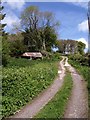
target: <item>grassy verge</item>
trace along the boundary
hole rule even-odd
[[[65,78],[64,79],[64,83],[62,87],[52,100],[34,117],[37,118],[62,118],[64,114],[65,108],[69,97],[71,93],[72,85],[72,78],[70,73],[68,72],[67,71]]]
[[[86,66],[83,66],[79,64],[79,63],[75,61],[69,60],[69,63],[77,69],[78,71],[83,77],[87,82],[88,83],[87,88],[88,86],[88,94],[89,96],[88,95],[89,108],[90,110],[90,74],[89,76],[90,72],[90,67]]]
[[[23,106],[29,102],[34,98],[43,90],[47,88],[53,81],[57,74],[58,68],[58,61],[39,61],[41,60],[34,61],[18,59],[14,59],[11,63],[11,60],[10,62],[7,66],[2,69],[3,76],[2,83],[2,116],[3,118],[13,114]],[[18,64],[17,62],[18,60]]]

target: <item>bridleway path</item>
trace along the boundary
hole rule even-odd
[[[66,57],[62,57],[64,58],[60,61],[59,65],[58,76],[54,81],[53,84],[46,89],[46,90],[39,94],[37,98],[36,98],[30,103],[29,103],[25,106],[18,112],[16,112],[16,114],[12,116],[9,117],[12,118],[32,118],[47,104],[55,95],[60,89],[62,87],[64,79],[65,73],[65,68],[66,66],[69,71],[70,71],[73,81],[73,87],[71,93],[71,95],[67,104],[64,116],[64,118],[88,118],[88,94],[85,81],[83,79],[69,63],[68,65],[68,58]],[[64,59],[65,61],[65,66],[64,63]]]
[[[12,118],[32,118],[46,105],[55,95],[61,87],[63,83],[64,79],[63,79],[65,75],[64,60],[66,58],[62,57],[64,58],[60,61],[59,65],[58,76],[54,81],[52,85],[50,87],[40,94],[38,94],[40,95],[31,102],[33,103],[29,103],[18,112],[16,112],[16,114],[12,116],[9,117]]]
[[[68,65],[68,58],[66,58],[66,62],[65,65],[71,73],[73,81],[73,84],[72,93],[69,100],[65,113],[64,118],[88,118],[88,94],[85,81],[83,79],[76,71],[69,63]]]

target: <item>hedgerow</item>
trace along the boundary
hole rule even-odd
[[[71,59],[71,60],[76,62],[80,64],[81,65],[88,66],[89,65],[88,62],[88,56],[77,54],[73,54],[75,55],[69,55],[69,59]]]

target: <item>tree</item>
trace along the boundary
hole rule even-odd
[[[40,37],[38,36],[40,36],[38,28],[39,20],[39,12],[38,7],[34,6],[29,6],[31,7],[26,8],[21,15],[21,22],[22,26],[25,31],[24,33],[23,31],[24,38],[24,42],[27,46],[29,51],[33,51],[38,50],[38,44],[37,46],[38,42],[40,45]]]
[[[85,44],[80,41],[78,43],[78,51],[82,56],[84,54]]]
[[[0,22],[0,33],[2,41],[2,65],[5,66],[6,66],[7,63],[9,58],[9,44],[7,40],[7,34],[5,33],[4,28],[6,25],[7,24],[1,24]],[[2,21],[4,18],[6,14],[2,14],[2,10],[5,8],[2,6],[0,6],[0,20]],[[1,3],[0,2],[0,4],[1,4]],[[1,51],[0,50],[0,52],[1,52]]]
[[[14,57],[12,56],[17,57],[20,55],[24,52],[26,51],[26,47],[23,42],[23,38],[24,39],[21,33],[16,33],[18,34],[14,34],[8,35],[8,41],[10,45],[10,56]]]
[[[10,56],[9,55],[10,51],[9,47],[10,49],[10,45],[8,41],[7,40],[7,36],[3,36],[2,39],[2,65],[5,66],[6,66],[9,60]]]
[[[37,51],[46,50],[50,50],[50,49],[55,42],[56,38],[56,35],[54,27],[56,26],[56,22],[53,19],[53,13],[49,12],[39,12],[41,11],[37,8],[39,7],[33,6],[29,6],[31,7],[26,8],[21,15],[21,22],[22,26],[25,31],[24,33],[23,31],[24,38],[24,42],[27,46],[29,51]]]
[[[55,31],[55,27],[60,24],[57,24],[57,21],[54,21],[54,16],[52,12],[44,11],[46,12],[41,12],[40,14],[41,18],[40,16],[41,19],[40,24],[41,28],[42,42],[42,50],[44,50],[51,51],[51,47],[54,45],[57,38],[57,35]]]
[[[59,40],[57,41],[57,45],[56,45],[58,48],[60,53],[65,53],[63,54],[67,53],[70,54],[74,54],[78,52],[78,41],[67,39],[69,40]]]
[[[67,42],[67,46],[65,47],[67,47],[67,51],[65,51],[72,54],[77,53],[77,43],[79,43],[75,40],[66,39],[68,40],[65,42]]]
[[[0,35],[3,35],[1,36],[5,35],[4,26],[5,28],[6,24],[1,24],[0,22]],[[2,6],[0,6],[0,21],[2,21],[6,15],[7,14],[2,14],[1,11],[5,8]],[[0,2],[0,4],[1,4],[1,3]]]
[[[24,30],[27,29],[28,29],[32,30],[37,29],[39,18],[39,11],[38,7],[34,6],[30,6],[28,7],[22,12],[21,17],[21,23]]]
[[[51,46],[52,48],[55,43],[57,39],[57,37],[55,31],[55,30],[48,26],[44,29],[45,40],[45,44],[46,48],[47,51],[51,51]]]

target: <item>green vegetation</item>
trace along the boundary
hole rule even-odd
[[[58,47],[58,52],[63,53],[79,53],[83,55],[84,53],[85,44],[83,43],[70,40],[66,41],[67,40],[61,41],[57,41],[57,34],[56,30],[58,25],[59,27],[59,22],[55,20],[55,17],[53,13],[48,11],[40,11],[38,7],[36,6],[29,6],[23,10],[20,16],[21,22],[20,20],[21,25],[12,25],[13,30],[11,31],[14,33],[5,33],[4,28],[7,24],[1,24],[0,22],[0,29],[1,29],[0,33],[2,41],[2,49],[0,52],[2,51],[2,64],[0,67],[3,66],[2,70],[3,74],[2,85],[2,117],[6,117],[13,114],[28,102],[38,95],[41,91],[49,86],[53,81],[53,80],[57,74],[57,67],[58,69],[57,61],[61,59],[59,53],[55,54],[56,53],[52,53],[52,48]],[[55,100],[52,100],[52,103],[50,103],[50,105],[54,103],[56,102],[55,107],[54,105],[44,108],[51,111],[50,117],[54,117],[51,115],[55,115],[55,117],[62,117],[64,109],[68,96],[69,96],[72,84],[70,75],[68,72],[66,78],[65,76],[65,81],[63,86],[59,93],[56,96]],[[16,58],[21,56],[24,52],[41,52],[44,58],[43,60],[38,60],[32,61],[24,59],[18,58],[20,59],[16,59]],[[85,68],[81,69],[83,74],[87,81],[88,79],[89,81],[88,74],[88,66],[87,68],[88,62],[86,62],[86,58],[83,57],[82,61],[79,57],[78,62],[82,65],[86,65]],[[6,14],[3,14],[2,11],[4,7],[2,5],[0,8],[1,15],[0,13],[0,20],[3,20]],[[88,89],[90,90],[90,82],[88,85]],[[53,108],[56,108],[54,112],[56,114],[53,114]],[[61,100],[60,105],[58,100]],[[1,1],[0,4],[1,6]],[[59,103],[59,108],[58,106]]]
[[[34,117],[38,118],[62,118],[64,114],[65,108],[69,97],[71,93],[72,85],[72,78],[70,73],[68,72],[67,71],[65,78],[64,79],[64,83],[61,89],[60,90],[50,102],[37,114],[38,115]]]
[[[5,66],[2,70],[3,74],[2,85],[2,117],[6,117],[13,114],[14,113],[34,98],[43,90],[47,88],[53,81],[57,74],[58,67],[57,63],[59,63],[56,61],[48,60],[35,60],[37,61],[32,60],[32,61],[24,59],[12,59],[8,64],[6,68]]]
[[[55,28],[58,25],[59,27],[59,25],[55,19],[55,17],[53,13],[48,11],[40,11],[39,7],[35,6],[29,6],[23,10],[21,14],[21,19],[22,29],[25,31],[23,32],[22,33],[24,37],[24,44],[28,47],[26,48],[30,51],[43,51],[41,50],[51,51],[51,47],[53,47],[53,45],[54,45],[57,38],[57,36]]]
[[[58,51],[61,53],[65,53],[63,54],[67,53],[65,54],[69,53],[70,54],[75,53],[76,54],[77,53],[83,55],[84,54],[85,44],[81,42],[79,42],[75,40],[69,39],[65,40],[57,40],[56,43],[57,48],[58,46]]]
[[[52,52],[52,48],[55,46],[57,38],[56,29],[57,26],[59,26],[59,23],[56,21],[53,13],[48,11],[40,11],[38,7],[36,6],[29,6],[23,10],[20,16],[21,21],[21,25],[15,24],[12,25],[13,31],[12,29],[12,33],[8,34],[10,33],[5,34],[4,31],[4,26],[5,28],[6,24],[0,24],[1,30],[2,40],[2,65],[5,66],[7,65],[10,59],[10,57],[19,57],[25,52],[40,52],[45,51]],[[6,14],[3,14],[1,13],[0,18],[0,20],[3,20]],[[4,7],[0,7],[0,12],[3,12],[2,11]]]
[[[69,59],[76,63],[77,64],[84,66],[89,66],[88,57],[88,55],[75,54],[71,55],[69,55]]]
[[[0,58],[2,54],[2,58],[0,60],[2,59],[2,64],[5,66],[7,64],[9,57],[9,48],[8,50],[9,46],[7,39],[7,36],[4,30],[4,26],[5,28],[6,24],[1,24],[0,22],[0,39],[1,43],[0,46],[1,44],[0,49],[1,47],[0,52]],[[0,21],[3,20],[6,15],[7,14],[2,14],[2,11],[4,7],[3,6],[0,6]],[[0,4],[1,5],[1,1]],[[1,54],[1,52],[2,52],[2,53]]]
[[[90,72],[90,68],[88,64],[88,58],[80,55],[81,56],[77,55],[75,56],[74,54],[74,56],[70,57],[72,56],[69,57],[69,61],[71,65],[75,67],[78,71],[84,78],[87,82],[88,80],[88,89],[90,89],[90,83],[89,82],[90,78],[89,74]]]

